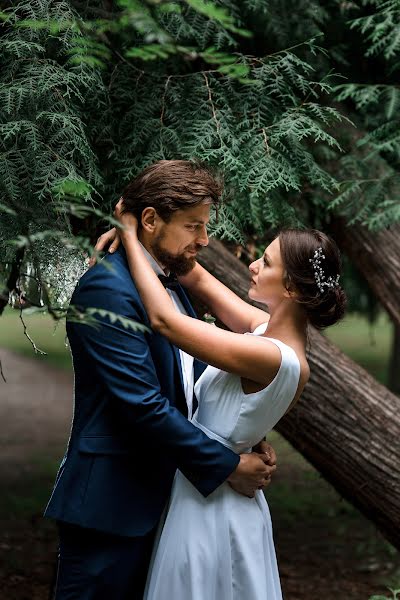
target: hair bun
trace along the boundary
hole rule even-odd
[[[321,330],[334,324],[341,320],[344,316],[347,304],[347,297],[342,287],[336,286],[324,292],[320,297],[320,301],[313,306],[305,306],[307,312],[310,324],[319,330]]]
[[[336,323],[343,318],[347,303],[346,295],[343,289],[338,283],[341,271],[341,258],[339,250],[334,240],[322,232],[314,229],[301,230],[297,229],[287,229],[280,232],[279,236],[281,253],[285,271],[285,286],[294,288],[297,292],[297,301],[303,308],[311,325],[321,330]]]

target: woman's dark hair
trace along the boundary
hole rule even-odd
[[[143,210],[147,207],[154,207],[158,214],[165,222],[169,222],[174,212],[178,210],[192,207],[202,204],[213,204],[217,206],[220,202],[223,188],[221,179],[214,174],[210,168],[203,163],[186,160],[160,160],[144,169],[136,178],[127,185],[122,194],[126,210],[133,213],[137,217],[140,225]]]
[[[329,281],[336,281],[337,276],[341,274],[341,260],[340,253],[336,244],[329,236],[317,230],[286,229],[279,232],[280,251],[285,270],[284,281],[286,288],[297,292],[296,301],[303,306],[310,324],[320,330],[336,323],[344,316],[347,300],[345,292],[340,285],[324,286],[320,290],[315,275],[314,262],[309,260],[314,258],[315,252],[322,248],[320,263],[322,271],[322,279],[319,284]]]

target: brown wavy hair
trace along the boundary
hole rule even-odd
[[[160,160],[144,169],[137,177],[126,186],[122,194],[126,211],[132,212],[137,218],[140,224],[143,210],[147,207],[154,207],[158,214],[165,222],[169,222],[173,214],[178,210],[196,206],[202,204],[212,204],[218,207],[221,202],[223,187],[221,176],[217,174],[206,165],[198,161],[180,160]]]

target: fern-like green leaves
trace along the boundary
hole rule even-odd
[[[0,14],[0,249],[3,259],[0,275],[4,281],[19,248],[40,282],[46,269],[40,254],[52,263],[52,246],[71,267],[68,272],[79,275],[84,255],[93,253],[93,223],[101,221],[106,226],[115,223],[109,215],[124,186],[146,166],[159,159],[198,158],[218,167],[224,174],[227,202],[212,225],[211,233],[235,241],[282,226],[324,223],[333,213],[343,215],[349,223],[359,222],[375,229],[399,220],[399,177],[400,141],[398,68],[399,64],[399,0],[366,0],[356,13],[351,4],[324,3],[316,0],[241,0],[181,0],[174,2],[122,0],[100,9],[97,4],[44,0],[20,0]],[[360,69],[351,62],[361,43],[365,44],[362,67],[367,74],[369,61],[380,60],[381,77],[358,79]],[[340,31],[340,43],[332,42],[331,23]],[[346,71],[347,81],[336,74],[342,67]],[[56,270],[45,274],[48,282],[54,274]],[[49,287],[44,302],[52,295]]]

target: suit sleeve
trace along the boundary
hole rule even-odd
[[[113,323],[105,317],[98,320],[99,327],[73,322],[67,322],[68,337],[76,340],[83,349],[89,363],[107,390],[113,403],[113,408],[129,435],[139,435],[151,440],[153,446],[159,446],[160,452],[168,454],[178,467],[199,491],[202,495],[206,496],[215,490],[235,469],[239,461],[239,456],[218,442],[209,438],[200,430],[193,425],[162,395],[157,375],[145,334],[125,328],[119,321]],[[121,314],[139,322],[144,320],[140,316],[134,302],[118,290],[101,289],[101,293],[89,290],[74,295],[72,302],[83,307],[95,307]],[[116,293],[119,299],[116,305]]]

